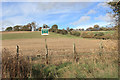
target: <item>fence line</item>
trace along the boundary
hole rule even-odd
[[[54,55],[50,54],[49,55],[49,51],[51,51],[51,49],[48,49],[47,42],[46,38],[45,40],[45,50],[44,48],[45,52],[45,55],[37,54],[36,57],[40,57],[38,58],[44,57],[45,59],[46,64],[49,64],[49,56],[50,58],[54,57],[55,56]],[[78,62],[78,60],[81,54],[78,54],[77,50],[76,52],[76,46],[74,41],[73,46],[73,54],[69,54],[61,55],[57,54],[59,55],[55,55],[56,58],[57,57],[59,56],[59,57],[61,56],[64,57],[62,56],[66,57],[64,56],[69,57],[73,56],[73,61]],[[102,40],[99,45],[98,54],[99,55],[101,56],[103,53],[103,47]],[[17,46],[17,56],[19,59],[19,46],[17,44],[16,48]],[[87,52],[83,54],[86,54],[87,53],[88,56],[88,52]],[[58,52],[58,51],[57,50],[57,52]],[[51,55],[52,55],[52,56],[51,57]],[[79,56],[79,57],[78,58],[78,56]],[[31,60],[31,57],[30,58]],[[30,60],[30,62],[31,62],[31,61]]]

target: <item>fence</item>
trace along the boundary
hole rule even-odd
[[[67,61],[71,61],[77,63],[78,63],[78,62],[81,56],[82,58],[83,54],[86,56],[88,55],[89,54],[88,53],[78,54],[77,50],[76,49],[76,45],[74,42],[72,46],[73,47],[72,52],[68,53],[63,53],[62,55],[56,54],[58,55],[53,54],[55,53],[51,54],[52,50],[50,49],[49,49],[46,38],[45,41],[45,46],[44,51],[45,49],[44,55],[38,54],[34,56],[30,56],[28,55],[26,60],[29,60],[25,62],[22,58],[21,60],[20,47],[18,44],[16,47],[16,56],[14,60],[16,61],[16,64],[12,64],[15,65],[14,69],[15,67],[17,71],[14,76],[17,77],[17,76],[19,77],[23,74],[20,74],[20,70],[22,67],[26,67],[29,69],[24,68],[26,69],[22,69],[26,72],[27,70],[27,72],[30,71],[29,74],[25,74],[24,72],[25,76],[22,77],[25,77],[30,76],[31,78],[32,70],[31,72],[32,68],[32,62],[33,64],[36,60],[38,63],[45,63],[46,65],[51,64],[52,64],[53,61],[53,64],[56,60],[56,63],[60,62],[64,60]],[[98,52],[99,50],[98,54],[94,53],[96,54],[94,55],[99,55],[101,58],[104,52],[104,48],[102,43],[101,41],[99,45],[99,49]],[[27,63],[29,63],[29,66],[24,65]],[[5,68],[6,71],[7,66],[2,67]],[[6,75],[8,73],[1,73]],[[23,65],[21,68],[20,65]],[[58,53],[58,51],[55,52]],[[6,59],[9,60],[11,59]],[[68,49],[67,51],[69,51]],[[88,54],[86,55],[84,54]],[[90,55],[92,55],[91,53]],[[5,77],[4,75],[3,77]],[[19,74],[21,75],[18,75]]]
[[[45,39],[45,49],[44,50],[45,50],[45,52],[44,55],[38,54],[36,56],[28,56],[30,58],[31,61],[30,62],[32,62],[33,60],[35,60],[35,57],[37,60],[39,58],[43,59],[45,61],[46,64],[49,64],[51,62],[49,61],[50,58],[53,58],[56,57],[57,59],[58,57],[64,57],[65,58],[65,57],[67,58],[67,57],[70,57],[70,59],[75,62],[78,62],[80,56],[80,54],[77,53],[77,51],[76,51],[76,46],[75,43],[73,43],[73,49],[72,50],[74,51],[71,53],[71,52],[69,52],[65,54],[62,54],[62,55],[61,54],[60,55],[59,54],[55,55],[55,54],[48,54],[52,52],[52,50],[48,48],[48,45],[47,45],[47,40]],[[100,44],[99,44],[99,50],[98,51],[100,51],[98,52],[98,55],[100,55],[101,57],[102,53],[103,53],[103,45],[102,45],[102,42],[100,42]],[[17,60],[19,59],[19,49],[20,48],[19,45],[16,46],[16,50],[17,50]],[[56,51],[56,53],[59,53],[59,51]],[[87,53],[84,53],[84,55]],[[88,52],[87,55],[88,55]],[[68,51],[68,50],[67,50]],[[51,51],[51,52],[50,52]]]

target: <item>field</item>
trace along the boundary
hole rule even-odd
[[[16,45],[19,45],[20,49],[20,52],[18,52],[24,56],[31,56],[33,59],[32,64],[33,62],[33,71],[34,69],[34,67],[39,67],[42,65],[40,64],[45,64],[45,58],[44,58],[46,53],[45,48],[45,39],[47,40],[46,43],[47,42],[49,58],[49,65],[48,65],[43,69],[44,75],[46,74],[50,74],[48,77],[52,76],[52,77],[57,77],[54,75],[54,76],[52,75],[55,73],[58,77],[75,78],[73,77],[84,78],[108,78],[116,78],[118,77],[117,72],[118,67],[117,64],[117,41],[113,40],[109,40],[91,39],[87,39],[70,35],[71,34],[63,35],[54,33],[50,33],[49,36],[42,36],[41,37],[40,32],[3,32],[2,35],[2,49],[6,48],[7,49],[13,54],[16,54]],[[73,43],[75,43],[76,50],[77,54],[77,59],[78,59],[77,63],[73,61],[73,55],[74,57],[73,50]],[[103,51],[101,51],[100,44],[102,41],[103,50],[102,48]],[[99,53],[100,53],[102,52],[102,57],[100,57]],[[35,69],[37,71],[41,70],[39,68]],[[40,54],[40,58],[36,57]],[[33,72],[33,73],[37,75],[34,71]],[[106,34],[109,32],[105,32]],[[47,70],[46,72],[46,68],[48,68]],[[39,75],[36,77],[40,77]],[[33,75],[34,77],[36,76],[34,75]],[[112,44],[112,48],[111,46]]]

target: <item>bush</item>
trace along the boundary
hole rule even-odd
[[[80,36],[80,33],[76,31],[71,31],[70,33],[71,35]]]
[[[64,35],[68,34],[67,30],[63,30],[59,33],[62,33]]]
[[[49,29],[50,32],[56,32],[58,30],[54,29]]]
[[[105,34],[102,32],[98,32],[100,33],[96,33],[95,36],[103,36]]]
[[[94,38],[94,34],[92,33],[83,32],[81,36],[81,37],[86,38]]]
[[[17,55],[12,55],[12,54],[9,50],[4,48],[4,50],[2,50],[2,78],[17,78],[15,77],[22,78],[26,78],[30,77],[28,76],[30,73],[30,69],[31,71],[30,66],[29,60],[25,59],[25,57],[21,55],[19,55],[19,59],[18,60]]]
[[[94,36],[94,38],[99,39],[105,38],[104,37],[103,38],[104,34],[103,32],[98,32],[100,33],[96,33]]]
[[[62,30],[55,30],[57,31],[55,32],[60,34],[61,33],[62,35]]]

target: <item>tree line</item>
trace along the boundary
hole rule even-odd
[[[56,24],[52,25],[51,29],[48,25],[44,24],[43,25],[42,27],[37,28],[37,26],[35,22],[30,22],[32,23],[28,23],[27,25],[17,25],[12,27],[8,27],[4,30],[7,31],[41,31],[42,28],[50,28],[49,31],[54,32],[55,32],[57,29],[58,31],[59,33],[60,29],[59,30],[58,29],[58,25]],[[117,26],[111,27],[100,27],[100,26],[96,24],[97,25],[95,25],[92,27],[87,28],[86,30],[83,28],[75,29],[67,27],[66,30],[69,32],[73,30],[80,31],[105,31],[116,30],[117,28]],[[63,30],[65,30],[64,28]]]

